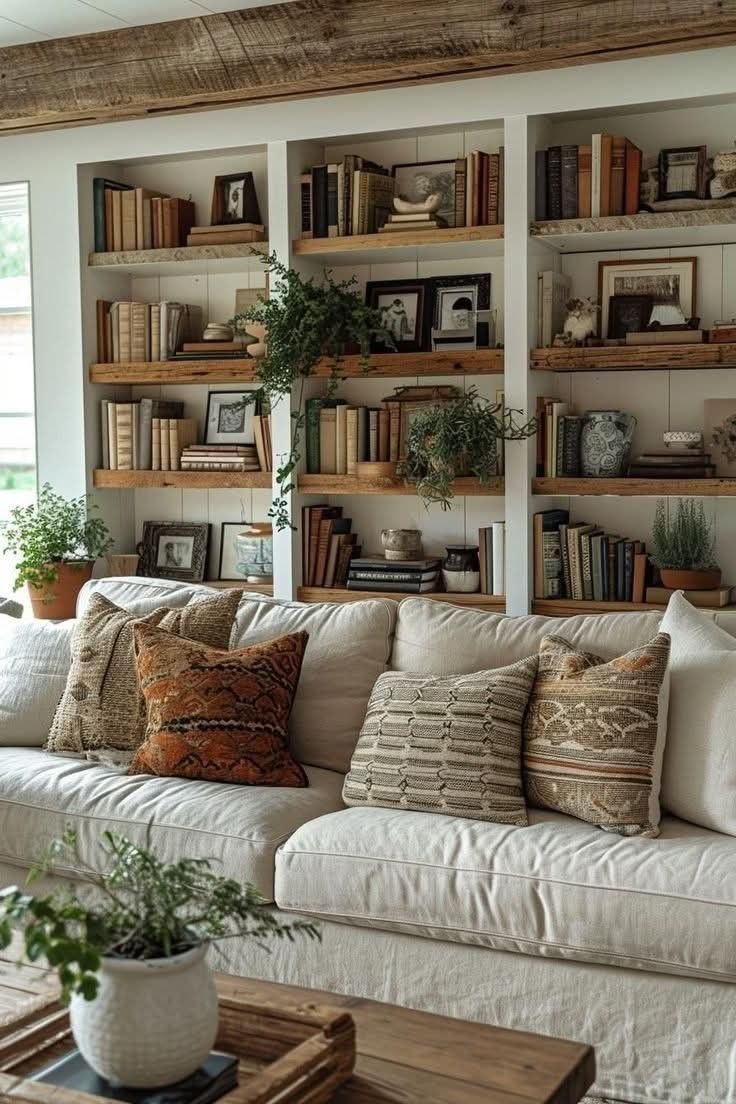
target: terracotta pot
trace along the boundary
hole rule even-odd
[[[93,560],[54,564],[58,576],[57,580],[38,587],[26,583],[35,617],[42,619],[64,620],[75,617],[77,598],[82,587],[91,577],[94,566]]]
[[[681,590],[713,590],[720,586],[722,574],[720,568],[691,570],[687,569],[672,569],[662,568],[660,572],[661,581],[664,586],[670,589]]]

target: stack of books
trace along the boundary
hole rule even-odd
[[[373,408],[347,406],[344,400],[324,400],[316,398],[308,400],[305,405],[306,429],[306,461],[308,474],[356,474],[357,464],[364,461],[399,461],[401,415],[401,403],[388,399],[383,401],[381,407]]]
[[[570,523],[568,510],[548,510],[534,515],[534,592],[536,598],[562,598],[591,601],[644,602],[650,568],[644,542],[606,533],[598,526],[584,522]]]
[[[153,470],[153,430],[154,420],[159,423],[159,439],[158,450],[160,471],[161,435],[161,425],[164,420],[167,426],[166,444],[167,456],[171,456],[170,437],[168,430],[170,420],[176,423],[175,430],[174,450],[178,459],[180,443],[179,433],[182,420],[191,424],[195,419],[183,419],[183,402],[167,401],[145,398],[135,402],[118,403],[101,399],[101,425],[102,467],[111,470]],[[183,444],[187,444],[191,429],[182,430]],[[194,438],[196,440],[196,424]]]
[[[573,413],[568,404],[558,399],[538,396],[536,402],[536,410],[538,421],[538,430],[536,438],[536,472],[538,476],[553,478],[580,476],[580,442],[584,416]]]
[[[122,300],[118,301],[97,300],[97,355],[99,363],[116,363],[162,361],[172,357],[182,342],[199,340],[202,332],[202,307],[171,301],[152,303]]]
[[[683,592],[687,600],[694,606],[704,608],[721,608],[731,604],[736,596],[736,588],[728,586],[720,586],[714,589],[706,590],[684,590]],[[646,591],[646,602],[667,606],[672,595],[676,592],[672,589],[661,586],[649,586]]]
[[[535,217],[537,221],[597,217],[638,213],[640,204],[641,150],[626,137],[599,133],[592,135],[590,144],[578,145],[564,144],[535,152]]]
[[[404,231],[413,231],[446,228],[448,224],[445,219],[436,214],[425,212],[402,214],[393,212],[389,217],[388,221],[380,228],[381,232]]]
[[[441,561],[435,558],[401,561],[387,561],[382,555],[363,558],[356,558],[351,561],[346,587],[351,590],[385,591],[403,593],[425,593],[437,590],[440,574]]]
[[[226,340],[219,340],[215,341],[189,341],[183,342],[181,349],[177,350],[169,359],[180,360],[241,359],[247,357],[247,346],[240,341]]]
[[[181,470],[196,471],[221,471],[254,472],[262,470],[255,445],[199,444],[192,442],[183,449],[181,455]]]
[[[173,198],[155,190],[135,186],[98,177],[93,182],[94,239],[96,252],[134,250],[157,248],[175,248],[185,244],[195,218],[194,204],[190,199]]]
[[[243,222],[206,226],[192,226],[185,241],[188,246],[216,245],[225,244],[245,244],[259,242],[265,240],[265,226],[260,223]]]
[[[632,478],[655,479],[689,479],[710,478],[716,476],[716,467],[711,461],[711,454],[702,450],[669,448],[662,451],[649,451],[638,456],[631,463],[628,474]]]
[[[496,522],[491,525],[479,529],[480,592],[484,594],[503,596],[505,592],[505,522]]]
[[[351,561],[354,555],[359,555],[361,550],[357,543],[357,535],[351,532],[352,519],[342,517],[342,507],[331,507],[324,503],[314,506],[305,506],[302,510],[302,556],[304,585],[314,587],[346,587]]]

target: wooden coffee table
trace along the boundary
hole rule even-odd
[[[357,1028],[357,1058],[354,1076],[335,1093],[334,1104],[576,1104],[585,1094],[595,1077],[595,1062],[591,1046],[439,1016],[372,1001],[272,983],[218,975],[217,982],[220,995],[287,1008],[311,1003],[326,1004],[350,1012]],[[16,965],[0,958],[0,1049],[15,1027],[40,1019],[56,1006],[54,982],[37,967]]]

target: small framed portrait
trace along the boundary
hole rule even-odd
[[[147,522],[143,525],[143,536],[138,548],[140,559],[140,572],[146,576],[173,579],[190,582],[201,582],[205,578],[209,540],[210,525],[205,523]]]
[[[451,277],[437,277],[430,280],[432,305],[432,329],[433,345],[446,346],[447,342],[461,342],[469,347],[488,347],[490,343],[490,315],[491,275],[486,273]]]
[[[658,162],[658,200],[667,200],[689,198],[703,199],[707,197],[708,171],[707,149],[706,145],[664,149],[660,151]]]
[[[599,262],[600,335],[606,337],[609,333],[610,300],[615,296],[647,296],[651,301],[651,309],[674,322],[679,320],[683,323],[695,315],[697,258],[692,257],[632,259]]]
[[[251,391],[225,391],[223,392],[209,392],[208,397],[205,436],[205,444],[211,445],[218,444],[242,445],[255,443],[254,420],[255,408]]]
[[[252,172],[243,172],[215,177],[211,217],[211,225],[221,225],[245,222],[261,226],[261,218]]]
[[[369,306],[379,311],[382,325],[391,337],[398,352],[420,351],[426,348],[427,335],[427,280],[408,280],[403,282],[387,281],[371,281],[366,284],[366,301]],[[391,352],[391,346],[378,337],[373,343],[373,352]]]
[[[456,160],[447,160],[393,165],[392,170],[396,186],[396,195],[413,203],[421,203],[434,194],[439,194],[441,200],[437,215],[451,227],[455,226],[455,186]]]
[[[627,333],[634,332],[641,332],[646,329],[651,317],[653,299],[648,295],[612,295],[609,300],[608,323],[608,330],[605,336],[610,339],[625,339]]]
[[[225,581],[271,582],[273,573],[273,550],[272,527],[270,523],[226,522],[221,525],[220,555],[218,580]]]

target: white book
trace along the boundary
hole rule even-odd
[[[494,522],[492,527],[493,531],[492,537],[493,561],[493,596],[504,596],[505,592],[505,522]]]
[[[591,145],[591,217],[600,217],[601,180],[601,155],[602,133],[592,134]]]
[[[552,270],[548,270],[541,273],[542,285],[542,299],[541,304],[542,324],[541,331],[539,335],[541,347],[551,347],[555,335],[562,332],[566,315],[566,303],[569,298],[571,289],[571,281],[570,277]]]
[[[338,475],[347,473],[347,417],[348,407],[345,405],[339,405],[336,409],[336,456],[335,471]]]
[[[102,454],[102,469],[110,469],[109,431],[108,412],[109,400],[103,399],[101,402],[101,432]]]

